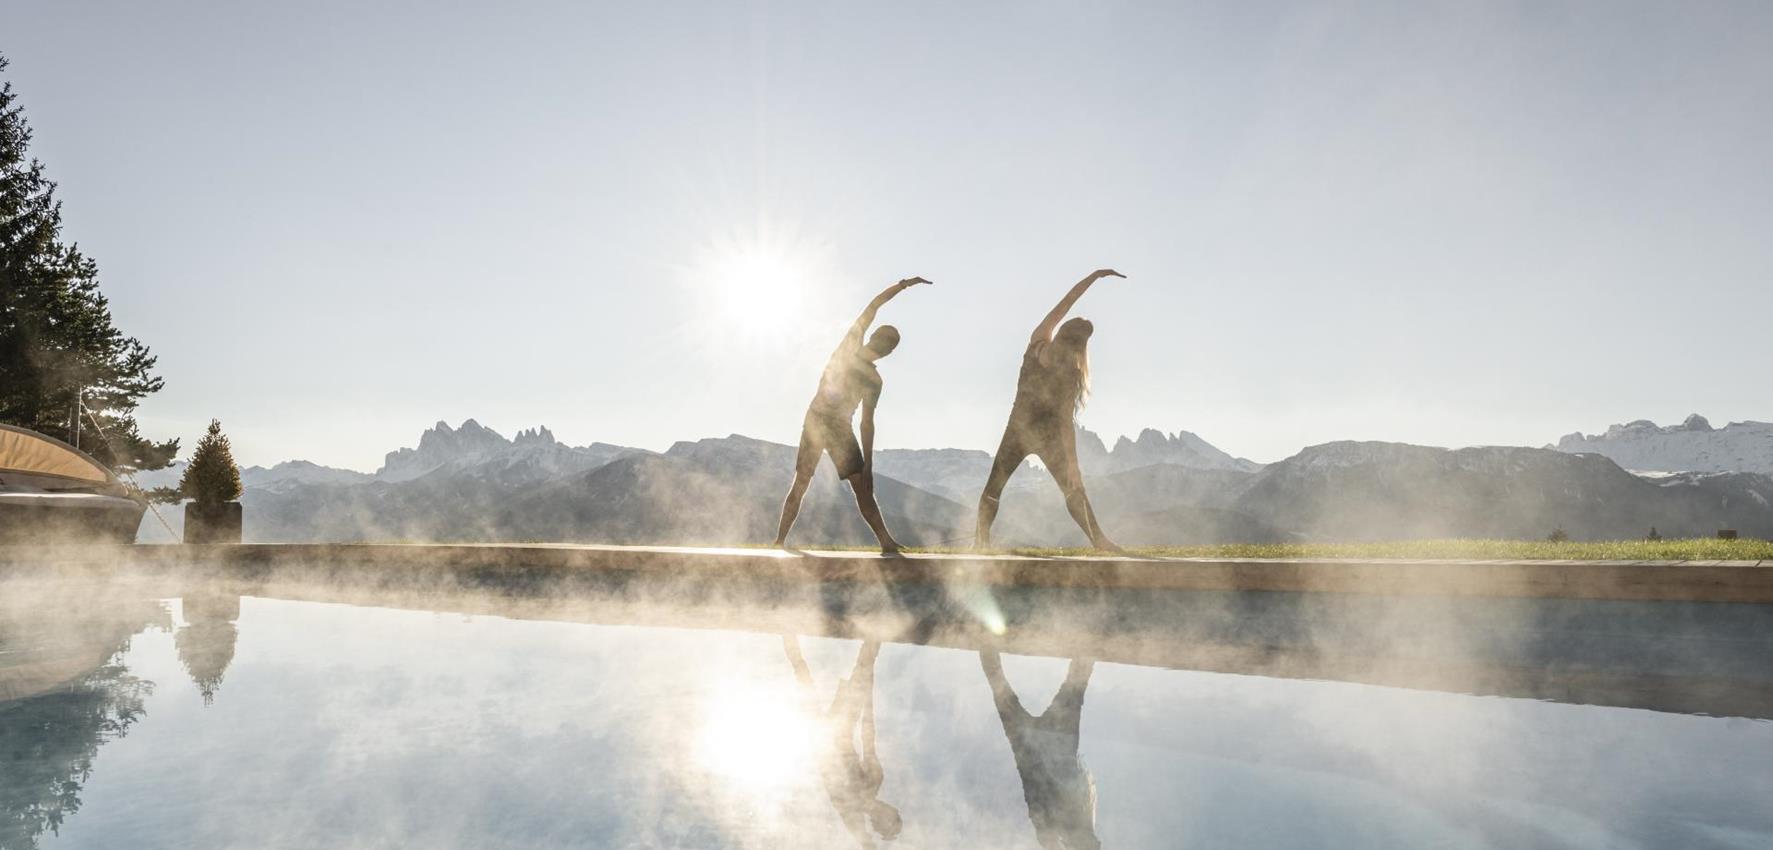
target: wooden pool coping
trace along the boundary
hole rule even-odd
[[[1539,560],[1321,558],[1258,559],[1181,557],[928,554],[885,556],[870,552],[739,548],[558,544],[323,544],[292,544],[72,546],[0,546],[0,572],[32,567],[163,568],[202,564],[220,570],[262,574],[289,568],[349,564],[435,578],[439,572],[476,573],[482,582],[507,572],[532,578],[553,573],[617,572],[661,575],[717,575],[814,581],[878,580],[899,583],[976,582],[991,586],[1033,586],[1136,590],[1251,591],[1390,595],[1649,600],[1773,604],[1773,561]]]

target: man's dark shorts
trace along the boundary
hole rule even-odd
[[[820,452],[829,454],[840,478],[846,479],[864,470],[864,460],[860,445],[847,419],[841,420],[831,417],[810,413],[805,420],[797,457],[796,468],[809,470],[816,465]]]

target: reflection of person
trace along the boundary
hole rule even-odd
[[[868,830],[870,826],[884,841],[896,838],[902,826],[899,810],[878,798],[884,775],[875,747],[875,724],[873,702],[874,664],[880,650],[878,641],[866,641],[861,648],[851,675],[839,683],[833,702],[825,714],[826,729],[818,744],[824,749],[821,760],[821,777],[830,799],[842,821],[861,847],[871,848],[875,846]],[[784,648],[796,675],[811,700],[815,692],[811,674],[795,636],[783,635]]]
[[[1030,453],[1039,457],[1062,491],[1068,511],[1096,549],[1119,550],[1101,530],[1086,495],[1077,453],[1074,419],[1087,394],[1089,382],[1087,343],[1094,330],[1091,321],[1080,317],[1059,324],[1075,303],[1095,281],[1105,277],[1125,277],[1110,269],[1097,270],[1074,286],[1033,332],[1024,353],[1012,411],[979,503],[975,545],[981,549],[990,546],[990,534],[1005,484]]]
[[[821,454],[829,454],[840,478],[849,482],[862,515],[878,539],[884,553],[900,549],[883,522],[874,494],[872,465],[875,409],[884,383],[873,362],[891,353],[899,343],[900,333],[891,325],[880,326],[864,344],[863,338],[881,306],[902,291],[927,280],[915,276],[893,284],[873,299],[849,330],[825,367],[817,392],[806,413],[796,461],[794,481],[786,497],[774,546],[784,545]],[[850,422],[858,406],[862,409],[859,444]]]
[[[1096,791],[1093,778],[1078,754],[1084,692],[1093,669],[1093,660],[1072,659],[1066,678],[1044,712],[1036,717],[1026,710],[1005,677],[999,655],[995,650],[980,650],[981,662],[1020,776],[1028,810],[1039,844],[1048,850],[1095,850],[1101,843],[1095,832]]]

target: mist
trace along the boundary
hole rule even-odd
[[[494,6],[26,4],[0,41],[0,848],[1130,848],[1741,848],[1773,841],[1773,427],[1763,392],[1771,310],[1773,5],[1579,2],[1556,6],[578,4],[525,0]]]

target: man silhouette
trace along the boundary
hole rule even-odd
[[[885,841],[895,839],[903,826],[898,809],[878,798],[884,775],[875,747],[875,725],[873,701],[874,666],[879,650],[879,641],[865,641],[849,677],[840,682],[832,703],[824,713],[826,727],[820,741],[822,748],[820,763],[821,778],[837,814],[861,848],[875,848],[869,826]],[[811,674],[795,636],[783,635],[784,650],[810,704],[816,706],[816,693]]]

